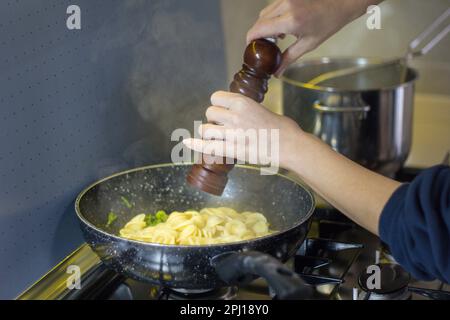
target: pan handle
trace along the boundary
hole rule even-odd
[[[235,284],[239,285],[247,283],[254,279],[253,276],[256,275],[265,279],[268,283],[270,287],[275,293],[277,299],[307,299],[311,297],[312,287],[308,285],[294,272],[288,268],[275,258],[269,255],[254,251],[246,251],[244,252],[234,252],[221,254],[213,258],[212,263],[221,279],[229,284]]]

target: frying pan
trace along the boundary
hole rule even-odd
[[[310,226],[314,205],[314,199],[311,193],[298,183],[282,175],[261,175],[257,168],[246,166],[237,166],[230,175],[228,184],[222,196],[218,197],[204,193],[186,184],[184,179],[192,166],[184,164],[163,164],[139,168],[115,174],[93,184],[80,193],[75,202],[75,208],[86,241],[108,267],[119,273],[137,280],[171,288],[175,290],[196,292],[213,289],[224,286],[245,284],[258,276],[265,278],[278,299],[306,298],[310,290],[300,277],[282,264],[294,255],[305,238]],[[118,236],[120,230],[131,218],[140,213],[153,213],[160,209],[169,212],[220,206],[231,207],[238,211],[257,211],[263,213],[269,221],[271,229],[278,232],[264,237],[238,242],[222,244],[189,246],[167,245],[130,240]],[[108,225],[108,214],[112,211],[117,215],[117,219]]]

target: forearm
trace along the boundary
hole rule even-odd
[[[223,140],[225,130],[236,130],[275,129],[279,131],[279,154],[280,166],[297,174],[312,188],[334,206],[356,222],[376,234],[378,233],[378,224],[381,212],[394,191],[399,187],[400,183],[377,174],[364,168],[333,151],[330,147],[314,136],[303,131],[294,120],[274,114],[251,99],[235,93],[225,92],[215,92],[211,98],[212,106],[206,112],[209,123],[198,128],[203,139],[187,139],[183,142],[191,149],[200,152],[233,158],[238,155],[239,160],[248,161],[250,153],[260,155],[261,141],[256,142],[251,139],[238,139],[232,138]]]
[[[286,161],[286,168],[300,176],[302,180],[327,201],[357,223],[374,233],[378,235],[378,226],[380,215],[386,203],[396,189],[400,186],[399,182],[392,180],[368,170],[334,151],[327,145],[314,136],[303,132],[299,132],[299,145]]]

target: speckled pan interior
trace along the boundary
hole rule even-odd
[[[140,213],[153,213],[160,209],[168,212],[222,206],[231,207],[238,211],[257,211],[262,213],[268,218],[272,229],[282,231],[290,228],[304,221],[311,213],[313,205],[313,199],[311,193],[297,183],[281,175],[261,175],[258,169],[245,166],[237,166],[230,174],[228,184],[221,198],[200,191],[186,184],[185,178],[190,168],[190,165],[167,165],[151,166],[117,174],[103,180],[89,187],[78,197],[76,205],[79,216],[93,226],[103,231],[117,235],[121,227],[134,216]],[[118,216],[117,220],[110,226],[106,228],[108,213],[112,211]],[[126,205],[122,198],[123,196],[131,203],[132,209]]]

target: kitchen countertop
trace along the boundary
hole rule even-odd
[[[429,94],[418,92],[415,97],[413,123],[413,134],[411,151],[405,165],[406,167],[425,168],[442,162],[446,153],[450,151],[450,96],[434,94]],[[264,102],[265,106],[274,112],[282,114],[282,96],[281,81],[277,79],[271,79],[269,87],[269,91]]]

